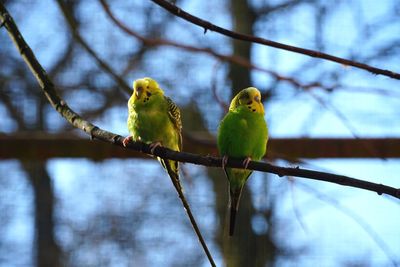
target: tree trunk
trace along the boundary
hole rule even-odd
[[[268,230],[265,234],[258,234],[253,231],[252,224],[252,219],[256,214],[250,192],[245,184],[242,195],[236,221],[235,233],[233,237],[229,237],[225,232],[223,236],[223,245],[222,249],[225,260],[227,266],[231,267],[242,266],[262,266],[271,265],[275,262],[277,249]],[[255,20],[255,16],[249,4],[246,0],[230,0],[231,7],[233,31],[253,35],[253,25]],[[232,97],[241,90],[247,87],[252,86],[250,70],[247,68],[233,64],[230,67],[229,77],[231,81],[232,89]],[[251,43],[232,39],[232,43],[234,55],[243,57],[251,61]],[[268,210],[266,214],[272,214],[272,210]],[[266,218],[269,225],[272,222]],[[226,195],[228,193],[226,188]]]
[[[55,199],[50,177],[46,170],[46,162],[35,161],[33,162],[23,162],[23,166],[28,176],[33,189],[35,213],[34,212],[35,222],[35,234],[36,266],[45,267],[49,266],[50,267],[62,266],[60,258],[61,252],[59,247],[54,238],[54,220],[53,216],[54,212],[54,205]]]

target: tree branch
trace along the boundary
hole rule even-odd
[[[299,81],[292,77],[284,76],[274,71],[263,68],[254,64],[250,61],[243,57],[238,55],[230,55],[219,53],[209,48],[205,48],[188,45],[160,38],[149,38],[144,36],[129,28],[119,20],[117,18],[113,13],[110,8],[104,0],[99,0],[101,5],[108,16],[113,23],[124,32],[129,35],[132,36],[147,46],[167,46],[176,48],[184,50],[195,53],[201,53],[206,54],[220,61],[228,62],[242,66],[249,69],[255,70],[260,72],[265,73],[271,76],[278,81],[283,81],[287,82],[293,86],[301,88],[304,90],[308,90],[314,88],[321,88],[327,91],[330,91],[334,89],[332,86],[325,85],[318,82],[314,82],[303,84]]]
[[[400,74],[392,71],[378,68],[362,63],[338,57],[317,51],[294,46],[289,45],[254,36],[240,33],[229,30],[218,26],[184,11],[175,5],[165,0],[151,0],[155,3],[175,15],[187,21],[204,28],[204,34],[208,30],[220,33],[220,34],[239,40],[256,43],[276,48],[317,58],[319,58],[354,67],[368,71],[372,73],[386,76],[400,80]]]
[[[122,149],[116,146],[111,146],[107,143],[96,140],[92,141],[64,132],[61,134],[50,134],[43,132],[30,132],[32,131],[7,135],[0,134],[0,160],[16,158],[27,160],[44,160],[54,158],[86,158],[94,160],[103,160],[111,158],[118,158],[122,159],[133,158],[149,159],[148,156],[137,151]],[[353,159],[400,158],[400,138],[365,138],[361,139],[341,138],[270,138],[268,141],[268,152],[265,159],[270,160],[282,159],[291,162],[301,163],[303,159],[339,158],[344,159]],[[196,154],[218,154],[216,145],[215,138],[206,137],[206,135],[193,132],[183,134],[183,147],[185,147],[185,151]],[[372,155],[370,150],[366,147],[366,143],[378,154]],[[21,131],[28,130],[21,128],[19,125]]]
[[[271,13],[275,12],[292,7],[297,7],[297,5],[307,3],[311,3],[316,1],[314,0],[288,0],[290,1],[280,3],[275,5],[270,5],[267,3],[265,3],[263,7],[253,11],[256,15],[258,17],[267,15]]]
[[[89,122],[85,120],[72,110],[68,106],[59,96],[54,85],[43,68],[37,60],[32,51],[23,38],[13,20],[1,2],[0,3],[0,24],[4,25],[10,37],[26,63],[37,80],[43,92],[52,106],[70,123],[77,128],[82,130],[93,138],[119,146],[123,147],[122,141],[123,137],[119,135],[103,130]],[[282,167],[263,162],[250,161],[247,169],[277,174],[279,176],[292,176],[328,182],[367,190],[375,192],[379,194],[386,194],[394,197],[400,199],[400,189],[381,184],[374,183],[341,175],[304,169],[298,167],[294,168]],[[177,152],[164,147],[157,147],[152,153],[149,145],[138,141],[129,143],[128,148],[131,149],[163,158],[200,165],[211,167],[222,167],[222,158],[211,156],[205,156],[184,152]],[[238,168],[243,168],[242,159],[238,159],[230,158],[225,166],[229,167]]]
[[[68,5],[65,4],[64,1],[58,0],[57,2],[64,16],[68,26],[70,29],[73,36],[90,55],[105,72],[109,74],[123,91],[129,95],[130,95],[132,91],[129,85],[114,71],[110,65],[109,65],[103,60],[100,57],[81,36],[78,29],[78,26],[73,15],[69,9]]]

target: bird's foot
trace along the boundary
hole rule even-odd
[[[122,142],[124,147],[126,147],[130,141],[131,142],[133,140],[132,136],[128,136],[124,138]]]
[[[157,147],[162,147],[162,143],[158,141],[153,143],[152,143],[148,146],[150,146],[150,150],[153,155],[155,150]]]
[[[225,169],[225,167],[228,161],[228,156],[226,155],[224,155],[222,159],[222,168]]]
[[[250,158],[252,157],[246,157],[243,162],[243,165],[245,169],[247,169],[248,165],[252,159]]]

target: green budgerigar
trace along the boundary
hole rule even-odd
[[[217,142],[220,155],[223,156],[223,167],[229,182],[230,206],[230,218],[229,235],[233,235],[235,227],[235,222],[242,190],[245,183],[251,174],[251,170],[231,168],[225,168],[228,157],[239,158],[244,158],[243,164],[246,169],[250,160],[259,160],[265,155],[268,138],[268,130],[266,122],[264,118],[264,108],[261,99],[261,95],[258,89],[250,87],[240,91],[232,100],[228,112],[222,120],[219,126]]]
[[[125,147],[132,139],[150,144],[152,154],[157,146],[162,146],[177,151],[181,151],[182,147],[182,140],[181,131],[182,125],[179,107],[169,98],[165,96],[163,91],[155,80],[147,77],[135,80],[133,84],[133,93],[128,102],[128,119],[127,121],[128,129],[131,135],[122,140]],[[215,265],[202,236],[186,199],[183,193],[179,178],[178,162],[173,160],[163,159],[158,157],[158,159],[168,174],[176,190],[189,217],[190,221],[207,256],[214,267]]]

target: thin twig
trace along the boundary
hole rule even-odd
[[[293,192],[295,186],[296,186],[310,194],[322,201],[326,202],[350,218],[365,231],[368,236],[375,242],[393,263],[397,263],[396,262],[394,255],[390,250],[387,244],[379,236],[373,229],[371,225],[367,221],[362,218],[349,208],[343,205],[336,199],[332,196],[337,196],[337,194],[331,194],[329,195],[318,190],[297,179],[291,178],[293,177],[288,177],[288,181],[290,186]],[[393,198],[386,196],[387,199],[391,201],[395,201],[396,204],[400,204],[400,202]],[[312,167],[310,163],[302,161],[302,164]],[[316,201],[312,200],[313,204]]]
[[[133,92],[130,87],[112,68],[112,67],[103,60],[99,56],[82,37],[79,32],[77,24],[73,16],[69,10],[67,5],[63,1],[59,0],[57,2],[64,16],[68,26],[70,29],[73,36],[97,63],[103,70],[111,76],[118,85],[121,90],[129,95]]]
[[[155,3],[175,15],[182,18],[187,21],[204,28],[204,34],[208,30],[220,33],[220,34],[239,40],[256,43],[292,52],[323,59],[331,61],[348,66],[352,66],[361,69],[366,70],[372,73],[386,76],[400,80],[400,74],[392,71],[378,68],[362,63],[338,57],[317,51],[294,46],[289,45],[254,36],[235,32],[218,26],[184,11],[172,3],[165,0],[151,0]]]
[[[359,215],[330,196],[322,193],[310,186],[302,182],[296,181],[296,186],[300,187],[303,190],[313,195],[320,200],[330,204],[335,208],[350,218],[361,227],[376,244],[386,255],[391,262],[393,267],[397,267],[399,266],[396,260],[395,254],[391,252],[388,246],[385,242],[366,220],[365,220]]]
[[[227,103],[220,99],[219,95],[217,93],[217,83],[218,85],[217,78],[218,68],[220,67],[220,63],[222,62],[217,62],[214,66],[212,71],[213,75],[211,81],[211,90],[213,94],[213,96],[219,105],[224,111],[225,113],[228,112],[229,106]]]
[[[291,195],[290,196],[292,204],[293,212],[294,210],[295,217],[300,226],[306,235],[307,233],[308,235],[308,230],[303,220],[303,216],[301,212],[298,208],[297,203],[295,198],[294,179],[294,178],[289,176],[288,178]]]
[[[371,94],[377,94],[383,96],[398,98],[400,98],[400,92],[384,88],[361,86],[338,85],[337,85],[333,85],[330,90],[325,90],[328,92],[341,90],[343,92],[368,93]]]
[[[320,97],[316,94],[311,91],[307,91],[316,101],[320,103],[320,105],[331,111],[347,128],[355,139],[360,140],[368,153],[375,157],[379,157],[379,152],[369,143],[360,138],[356,130],[351,123],[347,117],[338,109],[333,105],[326,102]],[[387,159],[381,156],[380,157],[383,161]]]
[[[219,60],[228,62],[242,66],[246,68],[261,72],[272,76],[275,80],[280,81],[284,81],[288,83],[297,88],[297,87],[306,90],[314,88],[321,88],[327,91],[332,90],[331,86],[324,85],[318,82],[314,82],[303,84],[299,81],[292,77],[284,76],[274,71],[263,68],[253,63],[247,59],[243,57],[236,55],[228,55],[219,53],[209,48],[205,48],[188,45],[182,43],[178,43],[170,40],[158,38],[149,38],[144,36],[129,28],[119,20],[117,18],[112,12],[107,4],[104,0],[99,0],[104,10],[113,23],[128,35],[132,36],[147,46],[168,46],[188,51],[195,53],[201,53],[206,54]]]

